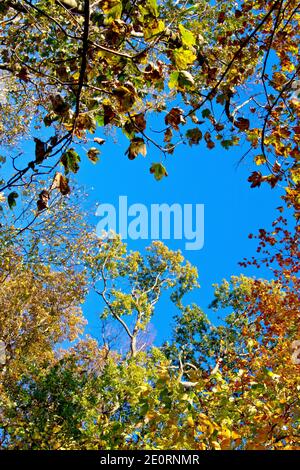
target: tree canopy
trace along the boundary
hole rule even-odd
[[[295,240],[278,226],[279,252],[273,257],[272,237],[265,233],[260,242],[265,247],[266,257],[263,261],[274,264],[274,278],[271,282],[242,275],[216,286],[213,308],[231,310],[222,324],[214,325],[197,304],[183,304],[184,295],[197,286],[197,273],[178,252],[173,252],[161,243],[154,243],[145,257],[137,252],[126,253],[125,245],[117,238],[105,241],[86,241],[88,248],[80,260],[80,270],[76,273],[54,273],[43,264],[24,265],[21,256],[15,256],[14,261],[1,267],[3,277],[1,287],[1,335],[6,345],[6,360],[1,369],[2,380],[0,392],[1,448],[6,449],[241,449],[299,449],[299,362],[291,360],[291,345],[299,336],[299,270]],[[122,328],[117,348],[111,348],[110,335],[104,334],[100,343],[89,337],[79,337],[83,321],[79,308],[85,286],[89,283],[104,300],[101,318],[109,318]],[[172,339],[161,347],[146,346],[139,334],[146,330],[164,288],[169,289],[178,309]],[[59,351],[56,346],[65,338],[78,339],[74,346]],[[93,251],[95,242],[100,250],[96,258]],[[121,340],[125,346],[122,353],[120,349]]]
[[[260,169],[248,176],[253,188],[265,182],[273,187],[282,181],[286,188],[286,201],[299,212],[299,165],[299,19],[298,2],[293,0],[233,2],[182,1],[133,0],[85,1],[77,0],[6,1],[1,2],[1,110],[3,117],[0,130],[3,143],[9,143],[29,135],[34,142],[35,154],[25,157],[17,152],[9,158],[10,173],[2,182],[2,190],[9,190],[8,205],[14,205],[18,192],[13,188],[39,179],[40,175],[51,174],[60,163],[65,174],[57,184],[63,195],[69,193],[68,174],[77,172],[80,165],[80,144],[89,143],[87,157],[96,164],[104,139],[93,136],[99,128],[118,128],[128,137],[129,145],[125,152],[129,159],[150,153],[152,145],[159,148],[163,160],[149,165],[150,171],[158,180],[168,175],[163,158],[176,151],[179,144],[204,145],[211,150],[217,144],[228,150],[245,139],[249,144],[249,151]],[[41,210],[49,201],[49,188],[45,188],[44,200],[37,205]],[[46,140],[34,135],[48,127]]]

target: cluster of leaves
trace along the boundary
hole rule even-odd
[[[5,117],[0,128],[4,141],[27,130],[48,126],[54,135],[46,142],[36,140],[36,159],[16,166],[13,156],[14,174],[3,181],[2,189],[11,191],[14,186],[29,183],[41,173],[52,173],[60,160],[66,173],[78,172],[80,158],[75,148],[76,144],[89,142],[98,127],[114,127],[122,130],[130,141],[126,154],[130,160],[146,154],[148,145],[155,145],[161,150],[162,156],[173,153],[176,146],[183,141],[196,146],[203,140],[208,149],[213,149],[218,141],[225,150],[238,144],[245,135],[257,165],[262,165],[267,174],[255,170],[249,178],[252,187],[258,187],[265,181],[273,187],[284,180],[286,187],[286,200],[299,215],[299,85],[299,14],[297,0],[226,2],[217,1],[211,4],[205,0],[180,2],[149,0],[120,1],[66,0],[12,1],[6,0],[1,3],[0,18],[1,46],[0,57],[2,109]],[[155,122],[161,122],[162,143],[150,130],[151,113],[156,115]],[[168,175],[161,162],[152,164],[151,171],[158,181]],[[99,149],[93,145],[86,154],[94,162],[98,161]],[[9,201],[16,200],[14,189]],[[96,144],[104,141],[96,137]]]

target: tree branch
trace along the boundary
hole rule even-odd
[[[76,101],[75,117],[74,122],[75,123],[80,111],[80,99],[83,86],[84,80],[87,64],[87,57],[89,42],[89,32],[90,10],[90,0],[85,0],[84,5],[84,28],[82,40],[82,45],[81,64]]]

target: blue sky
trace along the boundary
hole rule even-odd
[[[255,254],[256,242],[248,238],[248,234],[257,232],[259,228],[270,228],[272,222],[277,216],[276,208],[280,205],[280,189],[271,189],[267,184],[258,189],[251,189],[247,179],[255,167],[249,154],[239,165],[238,162],[248,146],[232,148],[228,152],[217,145],[213,150],[208,150],[203,143],[195,147],[184,145],[178,146],[173,155],[169,155],[165,162],[169,175],[158,183],[148,171],[152,162],[160,161],[161,157],[158,150],[151,145],[148,149],[148,154],[145,158],[140,155],[132,162],[123,154],[128,145],[127,139],[121,135],[114,143],[109,138],[101,150],[100,162],[95,165],[82,157],[82,166],[77,177],[79,184],[83,185],[88,193],[88,206],[95,209],[95,203],[112,203],[117,209],[119,195],[128,196],[128,204],[141,203],[150,208],[153,203],[205,204],[205,246],[199,251],[185,251],[185,240],[171,240],[166,244],[173,249],[181,249],[185,257],[198,268],[201,288],[193,293],[187,300],[197,302],[208,314],[213,321],[217,321],[216,313],[207,308],[213,297],[213,283],[219,283],[225,278],[242,273],[259,277],[270,277],[270,271],[251,269],[244,270],[237,264],[244,257],[250,257]],[[175,311],[164,298],[158,305],[153,321],[156,332],[155,344],[159,344],[170,336],[170,327]],[[84,307],[85,314],[89,320],[88,332],[94,336],[98,335],[99,328],[98,317],[101,308],[94,296],[90,296]],[[129,250],[143,250],[152,240],[127,240]],[[92,221],[95,226],[98,220],[95,216]]]
[[[263,185],[259,188],[251,189],[247,179],[251,172],[258,169],[249,154],[240,162],[241,157],[248,149],[247,144],[231,148],[227,151],[217,144],[214,149],[208,150],[203,142],[198,146],[179,145],[173,155],[169,155],[164,163],[168,171],[168,176],[159,182],[148,172],[152,162],[159,162],[162,158],[158,149],[152,145],[147,147],[148,153],[146,157],[140,155],[131,162],[124,153],[129,144],[128,139],[118,132],[117,138],[105,137],[100,129],[96,131],[97,136],[106,138],[106,142],[101,148],[100,161],[95,165],[89,161],[84,150],[77,146],[76,150],[81,154],[81,167],[75,178],[79,186],[83,186],[89,198],[83,203],[91,214],[95,213],[97,204],[110,203],[118,210],[119,196],[127,196],[129,205],[136,203],[144,204],[150,210],[151,204],[204,204],[205,211],[204,222],[204,247],[198,251],[185,251],[186,240],[175,240],[163,241],[172,249],[180,249],[185,257],[198,268],[200,288],[196,290],[186,298],[186,303],[196,302],[208,315],[213,322],[219,322],[217,313],[207,308],[213,299],[213,284],[242,273],[251,276],[270,278],[271,274],[267,269],[241,268],[238,264],[243,258],[255,255],[256,241],[248,238],[249,233],[255,233],[261,228],[269,229],[278,215],[277,207],[282,204],[280,188],[271,189],[269,185]],[[168,300],[167,295],[157,304],[153,321],[155,333],[155,344],[159,345],[171,336],[172,319],[177,310]],[[86,332],[95,337],[100,337],[100,329],[99,314],[103,307],[96,295],[90,294],[83,307],[88,323]],[[131,240],[126,240],[129,249],[142,251],[152,240]],[[25,157],[32,153],[32,143],[24,145]],[[91,222],[95,229],[99,218],[91,216]],[[91,144],[85,144],[86,150],[90,149]],[[46,136],[40,135],[42,139]]]

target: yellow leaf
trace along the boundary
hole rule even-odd
[[[188,416],[187,420],[188,426],[193,427],[194,427],[194,421],[192,416]]]
[[[102,9],[104,14],[107,15],[106,22],[110,22],[114,20],[115,19],[121,18],[122,12],[122,1],[120,0],[105,0],[101,6]]]
[[[143,31],[145,40],[148,40],[152,38],[165,30],[165,25],[163,21],[155,19],[152,21],[144,27]]]
[[[262,165],[266,163],[266,160],[264,156],[263,155],[260,155],[256,156],[254,160],[255,160],[256,165]]]
[[[300,183],[300,166],[298,167],[294,168],[293,167],[290,171],[292,181],[296,184]]]
[[[196,41],[196,40],[192,32],[188,30],[181,24],[179,26],[180,34],[181,32],[182,43],[187,46],[191,46],[195,45]]]
[[[221,450],[221,446],[220,445],[217,441],[212,441],[212,443],[214,450]]]

